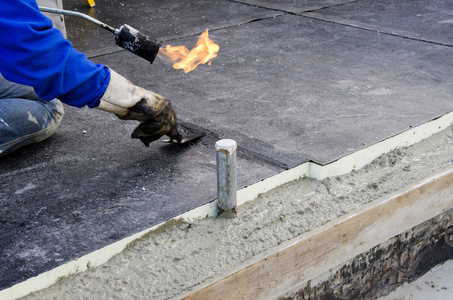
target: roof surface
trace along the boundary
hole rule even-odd
[[[115,116],[96,110],[65,107],[66,115],[58,132],[47,141],[26,147],[0,160],[0,290],[209,202],[216,198],[216,182],[215,141],[224,137],[238,141],[238,187],[244,187],[310,160],[326,164],[453,110],[453,3],[441,1],[341,1],[280,1],[277,8],[275,1],[179,0],[144,2],[135,0],[125,2],[96,0],[96,8],[84,7],[84,1],[64,0],[64,8],[86,13],[116,27],[127,24],[166,44],[192,46],[207,27],[211,39],[220,45],[219,55],[210,66],[200,66],[191,73],[173,69],[168,62],[158,59],[152,64],[116,46],[113,34],[81,19],[66,17],[68,39],[96,63],[104,63],[136,84],[166,96],[171,100],[180,120],[202,127],[207,135],[194,145],[181,146],[155,142],[149,148],[129,137],[137,122],[118,120]]]

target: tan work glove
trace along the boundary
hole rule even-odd
[[[179,141],[181,138],[177,131],[176,115],[172,109],[171,104],[167,99],[160,95],[134,85],[125,78],[114,71],[110,69],[111,76],[109,85],[101,99],[98,109],[113,113],[119,118],[125,120],[137,120],[141,123],[133,132],[131,137],[140,139],[147,147],[152,142],[167,134],[172,139]]]

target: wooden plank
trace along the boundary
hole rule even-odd
[[[453,207],[453,168],[446,171],[430,177],[389,196],[382,198],[367,205],[357,212],[349,214],[337,220],[329,222],[319,228],[281,245],[245,266],[239,267],[234,273],[206,284],[183,299],[274,299],[331,269],[336,266],[377,245],[423,222],[432,218]]]

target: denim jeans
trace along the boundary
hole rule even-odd
[[[7,81],[0,73],[0,156],[5,155],[25,145],[42,141],[52,135],[58,128],[63,118],[64,112],[62,103],[56,99],[49,101],[45,101],[39,98],[32,87],[14,83]]]

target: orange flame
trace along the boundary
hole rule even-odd
[[[174,62],[173,67],[175,69],[183,69],[185,73],[187,73],[193,70],[200,64],[206,64],[208,61],[210,66],[212,61],[216,57],[219,50],[219,45],[210,40],[208,36],[208,29],[202,33],[194,48],[190,51],[184,46],[172,46],[168,45],[164,48],[160,48],[159,55],[160,57],[165,56],[171,61]]]

